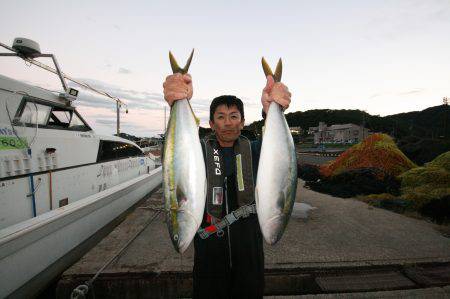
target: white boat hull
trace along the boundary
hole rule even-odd
[[[15,297],[28,297],[35,294],[52,280],[55,276],[44,273],[58,262],[60,270],[70,266],[70,261],[65,262],[61,259],[135,204],[147,194],[161,184],[162,180],[161,166],[150,172],[90,196],[30,219],[0,230],[0,298],[11,295]]]

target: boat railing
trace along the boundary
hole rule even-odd
[[[120,133],[120,108],[125,107],[128,114],[127,104],[120,99],[104,91],[102,91],[93,87],[88,84],[75,79],[64,73],[62,71],[54,54],[47,54],[37,53],[32,55],[32,57],[9,46],[1,42],[0,41],[0,46],[12,52],[13,53],[0,53],[0,57],[17,57],[27,62],[52,73],[56,74],[59,78],[63,87],[65,93],[60,95],[65,98],[69,101],[74,100],[78,94],[78,91],[68,87],[66,80],[70,81],[92,92],[108,98],[116,102],[117,124],[117,135],[121,134]],[[33,58],[39,58],[37,57],[51,58],[56,68],[54,68],[38,61]]]

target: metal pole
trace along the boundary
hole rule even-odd
[[[117,118],[117,136],[119,136],[120,132],[120,106],[119,102],[116,102],[116,106]]]
[[[103,91],[98,90],[85,83],[81,82],[70,77],[59,70],[59,72],[51,67],[31,58],[28,58],[18,54],[14,49],[0,42],[0,46],[15,53],[0,53],[0,56],[8,57],[15,56],[20,58],[27,62],[32,64],[43,69],[53,73],[59,76],[79,85],[91,91],[109,98],[121,104],[125,104],[118,98],[114,97]],[[51,57],[53,60],[57,69],[59,68],[53,54],[42,54],[38,57]],[[63,85],[67,92],[67,87],[64,82]],[[62,78],[61,81],[65,81]]]
[[[56,68],[56,70],[57,72],[64,89],[65,92],[68,92],[68,88],[66,83],[64,79],[64,77],[62,73],[56,58],[53,54],[50,54],[50,56],[52,59]],[[44,55],[43,57],[45,57]]]
[[[109,98],[114,100],[116,102],[117,118],[117,137],[120,133],[120,109],[122,105],[126,105],[118,98],[112,96],[105,92],[96,89],[92,87],[85,83],[76,80],[63,73],[60,68],[56,58],[53,54],[40,54],[35,57],[47,57],[52,58],[53,62],[55,66],[56,70],[51,67],[44,64],[32,58],[26,57],[17,52],[12,48],[0,42],[0,46],[5,48],[14,53],[0,53],[0,56],[7,57],[15,56],[20,58],[27,62],[28,62],[43,69],[58,75],[62,84],[64,91],[66,92],[68,91],[68,87],[65,80],[66,79],[79,85],[91,91]]]
[[[445,139],[447,136],[447,128],[448,112],[448,98],[444,96],[443,101],[445,111],[444,116],[444,133],[443,135]]]

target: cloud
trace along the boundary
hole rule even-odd
[[[374,99],[379,97],[383,97],[390,96],[390,97],[394,96],[398,96],[398,97],[414,95],[422,93],[426,91],[426,89],[422,88],[416,88],[414,89],[405,91],[387,92],[380,93],[376,93],[370,96],[369,95],[369,99]]]
[[[369,95],[369,99],[374,99],[374,98],[382,96],[382,94],[380,93],[376,93],[374,94],[370,96]]]
[[[96,23],[96,20],[90,16],[88,16],[84,18],[86,19],[86,20],[93,23]]]
[[[123,74],[130,74],[131,72],[131,70],[124,68],[120,67],[118,71],[118,73]]]
[[[125,114],[125,110],[121,109],[121,131],[138,136],[150,136],[156,134],[162,133],[164,129],[164,107],[168,108],[167,103],[165,102],[163,94],[157,92],[124,88],[105,82],[88,78],[76,78],[81,81],[98,90],[103,91],[114,97],[118,98],[124,102],[129,110],[129,114]],[[85,119],[92,123],[95,130],[101,133],[109,132],[114,134],[116,127],[116,104],[114,100],[97,94],[82,88],[77,100],[73,104],[82,112]],[[209,108],[211,99],[197,98],[193,98],[190,102],[196,115],[200,120],[202,126],[207,126],[209,118]],[[166,121],[169,119],[170,109],[166,109]],[[79,86],[71,85],[79,90]],[[253,105],[253,101],[247,101]]]
[[[115,102],[105,97],[98,96],[84,92],[84,93],[80,92],[78,97],[76,101],[74,102],[75,106],[82,106],[98,108],[102,108],[115,109]]]
[[[94,121],[98,124],[109,125],[114,125],[115,127],[116,123],[116,120],[112,119],[97,119]]]
[[[402,96],[405,96],[415,94],[421,93],[425,91],[425,89],[421,88],[412,90],[408,91],[400,92],[396,95]]]
[[[374,11],[372,18],[367,21],[366,25],[360,27],[362,37],[368,40],[378,41],[383,40],[390,41],[394,41],[405,38],[407,36],[415,36],[425,34],[431,30],[435,30],[435,26],[439,26],[440,22],[449,22],[450,18],[450,7],[447,0],[424,1],[420,0],[411,0],[407,1],[392,1]]]
[[[120,99],[127,105],[129,109],[152,109],[161,110],[165,104],[162,94],[151,92],[136,90],[125,89],[108,83],[97,80],[86,78],[77,78],[82,82],[86,83],[90,86],[98,90],[103,91],[112,96]],[[100,95],[95,94],[85,89],[83,90],[86,92],[80,93],[79,100],[78,102],[83,105],[93,107],[110,107],[115,109],[115,104],[114,100],[108,98]]]
[[[163,132],[164,125],[163,121],[164,117],[162,111],[144,111],[131,113],[132,115],[123,113],[122,110],[120,121],[121,132],[123,132],[138,136],[149,136],[161,133]],[[93,125],[93,128],[98,132],[109,132],[106,134],[112,134],[116,132],[117,121],[115,112],[108,113],[102,108],[85,108],[80,111],[86,120]]]
[[[155,92],[129,89],[122,88],[106,82],[87,78],[76,78],[79,80],[98,90],[103,91],[114,97],[117,97],[125,103],[129,109],[138,109],[163,110],[166,105],[163,94]],[[97,95],[84,89],[86,91],[79,95],[77,103],[84,106],[116,109],[115,103],[113,100],[103,96]],[[198,113],[209,112],[210,99],[193,98],[190,102],[195,112]]]

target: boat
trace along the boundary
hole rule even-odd
[[[67,86],[66,79],[82,84],[62,73],[54,54],[41,54],[38,44],[30,40],[17,38],[12,48],[0,43],[10,53],[4,53],[0,56],[14,56],[58,74],[64,90],[57,93],[10,78],[0,73],[0,298],[9,297],[27,298],[35,296],[104,236],[142,199],[162,183],[162,168],[135,143],[119,137],[98,135],[81,116],[74,105],[79,91]],[[56,69],[41,64],[35,57],[51,57]],[[123,103],[104,92],[94,90],[117,101],[118,108]]]

